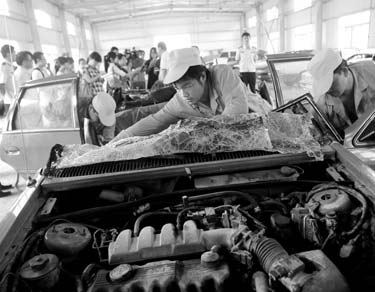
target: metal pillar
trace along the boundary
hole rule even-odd
[[[94,50],[97,51],[101,51],[101,48],[98,37],[96,26],[91,23],[90,22],[90,27],[92,38],[94,45]]]
[[[28,20],[29,25],[31,32],[32,39],[35,52],[36,51],[42,51],[42,50],[39,33],[36,22],[34,12],[32,1],[33,0],[25,0],[24,2]]]
[[[240,28],[241,34],[245,31],[247,31],[247,24],[246,17],[246,13],[244,12],[245,13],[241,13],[240,20]]]
[[[279,40],[280,52],[282,52],[286,50],[286,46],[285,25],[285,9],[286,11],[285,5],[285,1],[283,0],[279,0],[278,4],[279,14]]]
[[[64,41],[63,47],[65,48],[65,52],[69,54],[70,57],[72,55],[70,43],[69,37],[67,31],[67,25],[65,17],[65,13],[62,7],[58,6],[59,16],[61,28],[62,33],[63,37],[63,43]]]
[[[323,32],[323,4],[322,0],[315,0],[313,4],[314,24],[313,23],[314,31],[314,40],[315,45],[314,46],[316,50],[318,50],[322,49],[322,44],[323,42],[322,38]]]
[[[257,48],[259,49],[263,49],[263,35],[262,31],[263,25],[263,13],[262,4],[258,3],[257,4],[255,8],[256,10],[256,22],[257,40]]]
[[[80,27],[80,31],[82,44],[83,55],[86,57],[87,57],[89,53],[87,41],[86,32],[84,22],[82,18],[79,18]]]
[[[374,48],[375,46],[375,8],[372,7],[370,11],[371,11],[370,18],[369,30],[368,43],[368,48]]]

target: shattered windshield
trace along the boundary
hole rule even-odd
[[[216,116],[212,118],[202,118],[181,121],[160,133],[149,136],[127,138],[99,147],[92,145],[71,145],[65,146],[61,159],[56,163],[59,168],[91,164],[112,161],[131,160],[146,157],[169,155],[180,153],[213,153],[255,150],[276,151],[280,153],[306,153],[310,156],[318,159],[322,159],[321,147],[317,140],[312,135],[310,115],[299,115],[274,112],[264,116],[252,114],[245,114],[233,116]]]

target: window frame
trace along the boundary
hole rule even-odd
[[[375,122],[375,113],[374,111],[365,122],[360,129],[355,135],[352,142],[354,147],[359,148],[363,148],[371,146],[375,146],[375,141],[371,143],[361,142],[360,141],[360,137],[370,125],[373,122]]]
[[[57,77],[47,78],[53,80],[48,80],[42,79],[38,80],[38,82],[23,86],[20,92],[9,111],[10,115],[7,121],[6,131],[13,133],[19,133],[52,132],[56,132],[73,131],[75,130],[80,131],[79,121],[78,96],[78,83],[77,78],[65,78],[54,80]],[[57,128],[23,129],[15,129],[14,123],[17,118],[17,114],[20,108],[20,104],[25,95],[26,91],[30,89],[34,89],[39,87],[60,85],[61,84],[66,84],[71,82],[75,88],[75,95],[71,97],[73,103],[71,111],[73,115],[73,127],[61,128]]]

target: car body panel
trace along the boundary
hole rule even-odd
[[[80,132],[79,129],[73,129],[57,129],[53,131],[48,130],[24,131],[14,131],[4,132],[3,135],[0,151],[0,156],[2,160],[15,168],[19,174],[28,173],[33,173],[47,162],[50,150],[55,143],[66,144],[81,144]]]

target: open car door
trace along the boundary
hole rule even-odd
[[[30,173],[35,173],[36,170],[44,166],[48,159],[51,148],[57,143],[72,144],[81,144],[81,138],[77,114],[77,79],[76,75],[64,75],[66,76],[53,77],[28,83],[22,90],[17,99],[12,106],[7,116],[7,125],[3,132],[3,136],[1,142],[0,153],[1,159],[13,167],[21,174]]]

